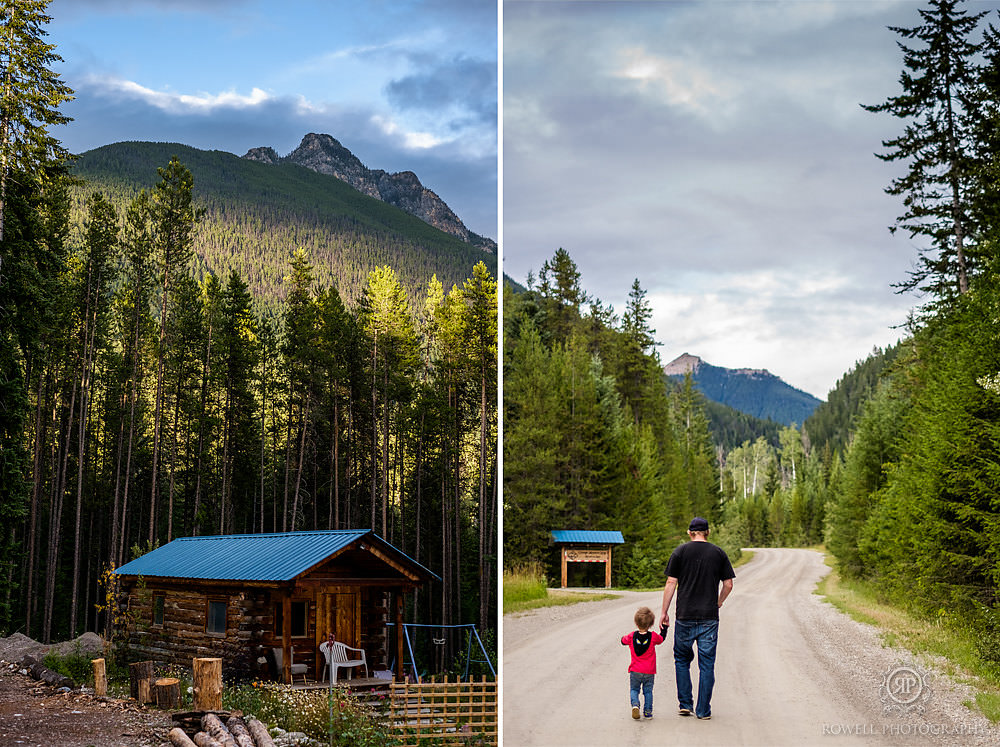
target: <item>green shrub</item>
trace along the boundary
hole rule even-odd
[[[93,666],[91,662],[91,656],[83,653],[78,648],[72,653],[62,655],[50,650],[43,659],[43,665],[56,672],[70,678],[76,686],[91,683],[93,676]]]

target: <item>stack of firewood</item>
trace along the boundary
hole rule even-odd
[[[252,717],[245,720],[238,716],[230,716],[225,723],[214,713],[206,713],[200,720],[201,729],[191,737],[180,727],[175,727],[169,732],[168,737],[173,747],[275,747],[275,743],[270,736],[265,725]]]

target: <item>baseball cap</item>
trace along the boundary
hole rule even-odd
[[[704,532],[709,530],[709,526],[707,520],[700,517],[696,517],[692,519],[689,527],[689,531],[700,531]]]

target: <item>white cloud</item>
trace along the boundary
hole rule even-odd
[[[155,91],[136,82],[120,78],[92,76],[85,81],[105,94],[118,95],[142,101],[161,110],[174,114],[190,113],[197,114],[209,114],[218,109],[247,109],[261,106],[273,100],[272,96],[260,88],[253,87],[249,95],[243,95],[231,90],[215,94],[206,93],[192,94],[185,94],[166,91]]]
[[[412,150],[424,150],[436,147],[447,141],[427,132],[408,131],[396,122],[381,115],[373,115],[370,120],[386,135],[399,138],[402,142],[405,148]]]
[[[613,74],[618,77],[637,82],[640,90],[656,96],[662,96],[667,104],[687,109],[701,116],[709,116],[731,93],[731,87],[714,77],[709,71],[687,61],[653,54],[643,47],[629,47],[620,51],[620,62]]]

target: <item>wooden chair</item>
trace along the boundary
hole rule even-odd
[[[366,679],[369,675],[365,651],[360,648],[349,647],[340,642],[334,642],[332,648],[324,644],[320,647],[326,661],[320,681],[325,679],[327,670],[331,671],[332,684],[337,684],[338,672],[339,668],[345,668],[365,666]],[[349,658],[348,651],[357,653],[360,658]]]
[[[298,664],[294,663],[294,649],[290,649],[291,653],[291,663],[290,665],[291,677],[293,684],[296,675],[301,675],[303,679],[303,683],[306,682],[306,678],[308,667],[306,664]],[[279,679],[281,678],[283,670],[283,651],[281,647],[274,647],[272,650],[276,664]]]

